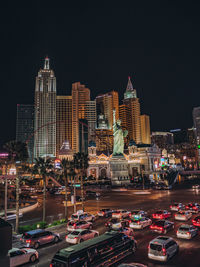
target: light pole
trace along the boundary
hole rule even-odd
[[[7,219],[7,191],[8,183],[7,178],[7,174],[6,172],[5,181],[5,191],[4,206],[4,218],[6,222]],[[6,169],[7,171],[7,168]]]

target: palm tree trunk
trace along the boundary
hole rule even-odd
[[[18,234],[19,222],[19,178],[17,172],[16,174],[16,231]]]
[[[46,213],[46,177],[43,177],[43,214],[42,221],[44,221],[45,223]]]
[[[81,171],[81,193],[82,205],[82,209],[84,212],[84,195],[83,182],[83,175]]]
[[[67,221],[68,219],[68,210],[67,199],[68,201],[67,196],[68,182],[68,176],[66,176],[65,179],[65,217]]]
[[[76,213],[76,187],[75,186],[76,178],[74,174],[74,180],[73,184],[74,192],[74,213]]]

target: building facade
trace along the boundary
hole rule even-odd
[[[33,160],[34,139],[34,105],[17,104],[17,110],[16,129],[16,141],[19,141],[27,144],[28,154],[29,158],[29,162],[32,162]]]
[[[56,78],[54,74],[54,71],[50,69],[49,58],[45,57],[44,68],[39,71],[36,78],[35,95],[35,112],[34,133],[35,131],[34,140],[34,158],[43,157],[56,157]]]
[[[141,140],[143,144],[151,144],[151,140],[150,125],[150,120],[149,116],[144,114],[145,115],[141,115],[140,117],[141,123]]]
[[[68,140],[70,148],[72,145],[72,96],[57,96],[56,99],[56,155],[58,158],[59,149],[60,151],[61,147],[66,140],[67,142]]]
[[[136,90],[134,89],[133,88],[130,78],[129,76],[128,81],[128,82],[126,90],[124,94],[124,98],[123,103],[127,108],[126,109],[128,113],[128,117],[130,118],[130,124],[129,121],[125,127],[128,131],[129,140],[133,140],[132,139],[138,144],[142,142],[141,137],[141,129],[140,110],[140,105],[139,98],[137,98]],[[122,114],[119,115],[123,118]],[[122,108],[125,109],[125,107]]]
[[[97,114],[97,116],[99,116],[103,114],[108,122],[108,128],[111,129],[112,129],[113,125],[113,109],[117,110],[116,111],[116,119],[120,118],[119,117],[119,101],[118,92],[114,91],[112,91],[105,94],[98,95],[96,98]]]
[[[193,110],[193,123],[194,127],[196,130],[196,141],[197,145],[200,145],[200,107],[194,107]]]
[[[94,142],[95,138],[95,131],[97,123],[96,105],[96,101],[95,100],[93,101],[86,101],[85,105],[86,109],[86,119],[88,123],[88,141],[89,143],[92,139]]]
[[[79,82],[77,82],[72,84],[72,148],[74,152],[75,153],[79,152],[80,143],[79,130],[79,120],[82,119],[86,119],[86,102],[89,101],[90,101],[90,90],[83,85]]]

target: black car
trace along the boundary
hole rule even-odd
[[[150,226],[150,229],[155,232],[167,234],[166,233],[169,231],[173,229],[174,229],[174,223],[170,221],[164,220],[160,220],[155,222]]]

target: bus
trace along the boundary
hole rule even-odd
[[[125,257],[135,252],[136,248],[136,241],[133,239],[122,233],[114,231],[111,231],[104,234],[76,245],[65,248],[58,251],[54,256],[51,262],[50,267],[90,267],[110,266],[119,261]]]

